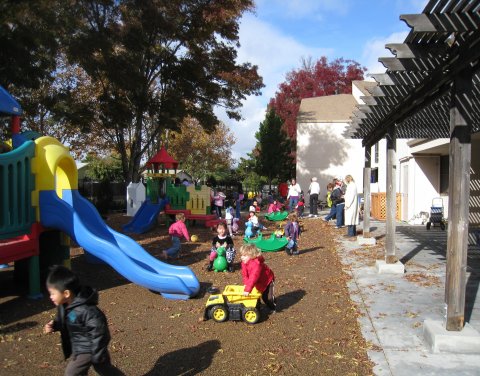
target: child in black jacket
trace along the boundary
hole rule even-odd
[[[61,331],[62,347],[66,359],[70,357],[70,360],[65,371],[65,375],[86,375],[91,365],[99,375],[122,375],[124,374],[112,365],[107,347],[110,340],[110,335],[105,314],[97,307],[98,301],[98,295],[97,291],[87,286],[81,286],[78,277],[68,269],[62,266],[54,266],[47,279],[47,287],[51,300],[57,307],[57,314],[55,319],[47,323],[44,328],[45,333],[51,333],[55,331]]]
[[[209,258],[210,262],[207,268],[208,271],[212,271],[214,262],[217,256],[217,249],[220,247],[225,247],[226,253],[226,257],[228,266],[227,270],[230,272],[234,272],[234,266],[233,264],[235,257],[236,252],[234,248],[234,243],[231,236],[227,235],[227,224],[220,222],[217,226],[217,235],[213,238],[211,252]]]

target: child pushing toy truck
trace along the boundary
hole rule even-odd
[[[208,319],[210,318],[217,322],[223,322],[227,320],[243,320],[250,324],[254,324],[258,322],[260,318],[258,307],[260,297],[270,310],[270,314],[276,312],[276,305],[274,291],[274,287],[275,277],[273,271],[264,263],[264,259],[261,253],[254,244],[248,244],[240,247],[240,252],[242,263],[242,277],[244,286],[236,285],[232,285],[226,286],[223,294],[211,295],[207,301],[204,318]]]

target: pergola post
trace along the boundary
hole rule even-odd
[[[363,179],[364,206],[363,219],[363,237],[368,238],[371,236],[370,231],[370,217],[371,197],[370,193],[371,177],[371,147],[367,145],[365,147],[365,163]]]
[[[461,331],[464,326],[466,275],[468,243],[470,179],[471,145],[471,106],[469,100],[472,90],[472,71],[464,71],[455,77],[452,90],[450,112],[449,193],[448,214],[449,218],[447,248],[447,262],[445,299],[447,306],[447,316],[446,329],[450,331]]]
[[[396,209],[396,137],[395,126],[390,126],[386,135],[387,143],[386,149],[387,153],[386,189],[386,238],[385,242],[386,264],[393,264],[397,262],[395,254]]]

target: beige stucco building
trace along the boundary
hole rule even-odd
[[[348,174],[352,175],[357,183],[358,189],[362,192],[363,171],[364,163],[364,153],[361,140],[348,139],[343,136],[351,116],[357,104],[364,104],[360,96],[369,95],[366,89],[376,83],[366,81],[354,81],[352,85],[352,94],[342,94],[304,99],[302,100],[297,121],[297,156],[296,177],[303,190],[307,191],[311,177],[317,177],[322,190],[321,197],[323,198],[326,192],[326,185],[336,176],[344,177]]]
[[[377,84],[372,81],[353,81],[352,86],[352,94],[344,94],[311,98],[302,100],[297,121],[297,156],[296,177],[303,190],[307,191],[311,177],[317,177],[322,190],[321,197],[323,198],[326,192],[326,184],[337,176],[343,177],[347,174],[351,174],[357,183],[359,193],[363,190],[364,149],[361,140],[348,138],[344,135],[357,105],[364,104],[362,97],[369,96]],[[418,223],[422,215],[430,212],[432,200],[442,198],[445,217],[448,217],[449,139],[444,138],[432,140],[418,139],[397,139],[396,190],[400,196],[399,219]],[[472,137],[470,222],[473,227],[480,225],[480,150],[480,135],[475,133]],[[372,174],[376,175],[378,181],[371,184],[372,195],[386,192],[386,140],[382,139],[371,150],[371,160]]]

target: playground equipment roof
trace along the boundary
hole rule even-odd
[[[373,95],[362,97],[366,105],[358,105],[351,118],[350,124],[344,135],[351,138],[363,139],[363,146],[371,146],[385,136],[389,128],[395,127],[396,138],[449,138],[450,107],[453,83],[459,76],[471,73],[473,77],[469,94],[460,99],[465,115],[471,117],[472,133],[480,131],[480,0],[430,0],[421,14],[407,15],[400,16],[412,29],[403,43],[392,43],[385,46],[396,56],[378,58],[387,69],[386,73],[371,75],[379,85],[366,88]]]
[[[152,165],[157,169],[161,168],[168,169],[177,169],[179,164],[179,162],[174,159],[174,158],[170,156],[164,146],[162,146],[160,150],[149,160],[146,162],[147,167],[151,167]]]
[[[22,111],[21,107],[17,101],[1,86],[0,87],[0,114],[15,115],[21,115]]]

